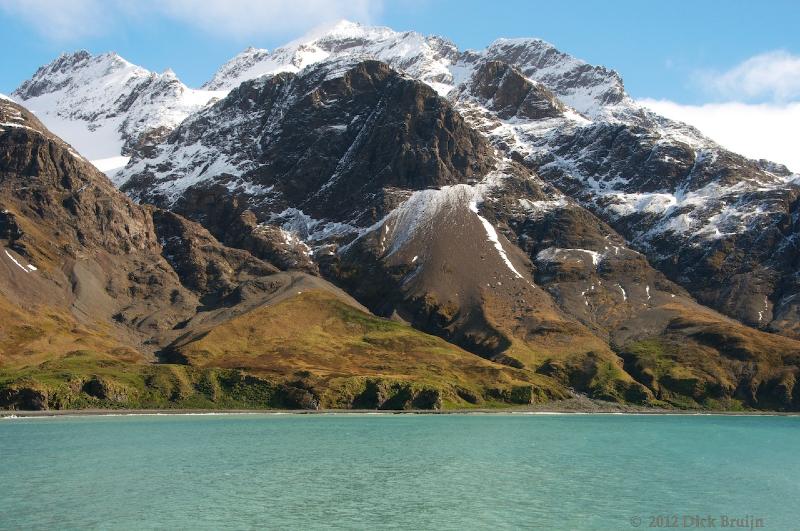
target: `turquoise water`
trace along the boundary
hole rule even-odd
[[[766,529],[800,529],[800,417],[767,417],[581,415],[248,415],[75,417],[0,420],[0,528],[49,529],[235,529],[398,528],[417,529],[530,528],[561,529],[652,529],[651,525],[687,527],[686,516],[761,518]]]

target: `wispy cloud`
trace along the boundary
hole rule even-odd
[[[236,36],[255,36],[268,32],[281,32],[303,30],[321,23],[343,18],[365,21],[373,20],[379,13],[381,8],[381,2],[369,0],[276,0],[269,1],[257,0],[230,0],[203,2],[200,8],[196,0],[162,0],[158,2],[159,7],[166,15],[211,33]]]
[[[702,105],[685,105],[665,100],[642,99],[638,101],[656,112],[669,118],[684,122],[696,127],[705,134],[730,150],[755,159],[763,158],[787,165],[793,171],[800,172],[800,152],[797,145],[798,131],[800,131],[800,102],[752,104],[736,102],[706,104]]]
[[[754,56],[725,71],[707,70],[695,72],[691,79],[715,102],[697,105],[688,105],[667,100],[643,99],[638,101],[654,111],[667,117],[693,125],[705,134],[730,150],[755,159],[763,158],[786,165],[794,171],[800,172],[800,151],[797,147],[797,140],[800,129],[800,57],[780,49]]]
[[[82,38],[102,35],[112,30],[115,17],[113,11],[109,8],[113,2],[105,3],[99,0],[3,0],[0,4],[0,9],[8,14],[16,17],[23,23],[29,25],[44,37],[56,41],[69,41]]]
[[[762,101],[787,102],[800,99],[800,57],[783,50],[776,50],[751,57],[727,71],[708,70],[697,72],[695,79],[707,93],[713,97],[736,101]]]
[[[164,17],[217,36],[245,40],[265,35],[289,36],[327,22],[343,18],[364,22],[373,21],[382,13],[383,0],[140,0],[136,2],[121,0],[1,0],[0,9],[29,25],[43,37],[60,42],[76,41],[83,38],[108,34],[123,26],[128,19],[133,18],[140,22],[142,17]]]

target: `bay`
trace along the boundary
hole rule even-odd
[[[235,414],[227,415],[93,416],[0,419],[0,529],[378,529],[585,529],[690,528],[697,518],[730,518],[768,529],[799,529],[800,469],[800,418],[776,416],[623,415],[534,415],[514,414],[456,415],[328,414],[315,415]]]

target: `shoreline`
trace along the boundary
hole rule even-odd
[[[415,415],[507,415],[511,414],[530,415],[640,415],[707,416],[800,416],[800,412],[793,412],[758,410],[733,411],[719,410],[648,408],[581,398],[536,405],[502,408],[470,408],[439,410],[418,410],[332,409],[309,410],[287,409],[86,409],[60,410],[0,410],[0,418],[37,418],[79,416],[116,416],[227,415]]]

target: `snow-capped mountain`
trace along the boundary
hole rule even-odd
[[[170,69],[160,75],[132,64],[114,53],[109,53],[93,56],[84,50],[71,54],[64,54],[51,63],[40,68],[31,79],[23,83],[11,96],[32,111],[56,133],[65,139],[100,168],[108,171],[124,165],[133,149],[149,134],[162,135],[173,128],[189,115],[206,105],[210,101],[225,94],[221,92],[188,89]]]
[[[800,283],[796,279],[800,209],[800,180],[778,164],[750,160],[728,151],[692,128],[656,115],[630,100],[617,72],[576,59],[537,39],[500,39],[481,51],[461,51],[444,39],[343,22],[271,51],[250,48],[225,64],[199,93],[222,96],[167,126],[149,129],[129,148],[132,159],[116,178],[122,190],[141,203],[151,203],[199,222],[224,244],[241,249],[287,270],[304,270],[332,280],[377,314],[406,322],[490,360],[541,375],[595,395],[627,400],[741,400],[749,404],[773,400],[785,405],[800,400],[793,378],[800,345]],[[17,91],[58,95],[63,92],[57,74]],[[88,125],[102,115],[87,98],[78,111]],[[178,100],[157,97],[150,109],[158,116]],[[113,118],[125,122],[138,107],[117,105]]]
[[[296,72],[309,65],[332,58],[372,59],[381,61],[427,83],[444,96],[470,76],[478,62],[499,59],[518,65],[529,78],[539,80],[567,103],[586,115],[600,112],[604,105],[626,100],[619,75],[602,67],[596,67],[562,53],[546,42],[535,39],[499,39],[485,50],[461,52],[450,42],[441,38],[342,21],[332,26],[318,29],[272,52],[251,47],[229,61],[199,90],[185,87],[171,70],[158,74],[132,64],[113,52],[94,56],[84,51],[63,55],[40,69],[11,96],[40,116],[48,126],[110,175],[127,162],[131,152],[140,143],[152,143],[172,129],[185,118],[246,80],[282,72]]]

